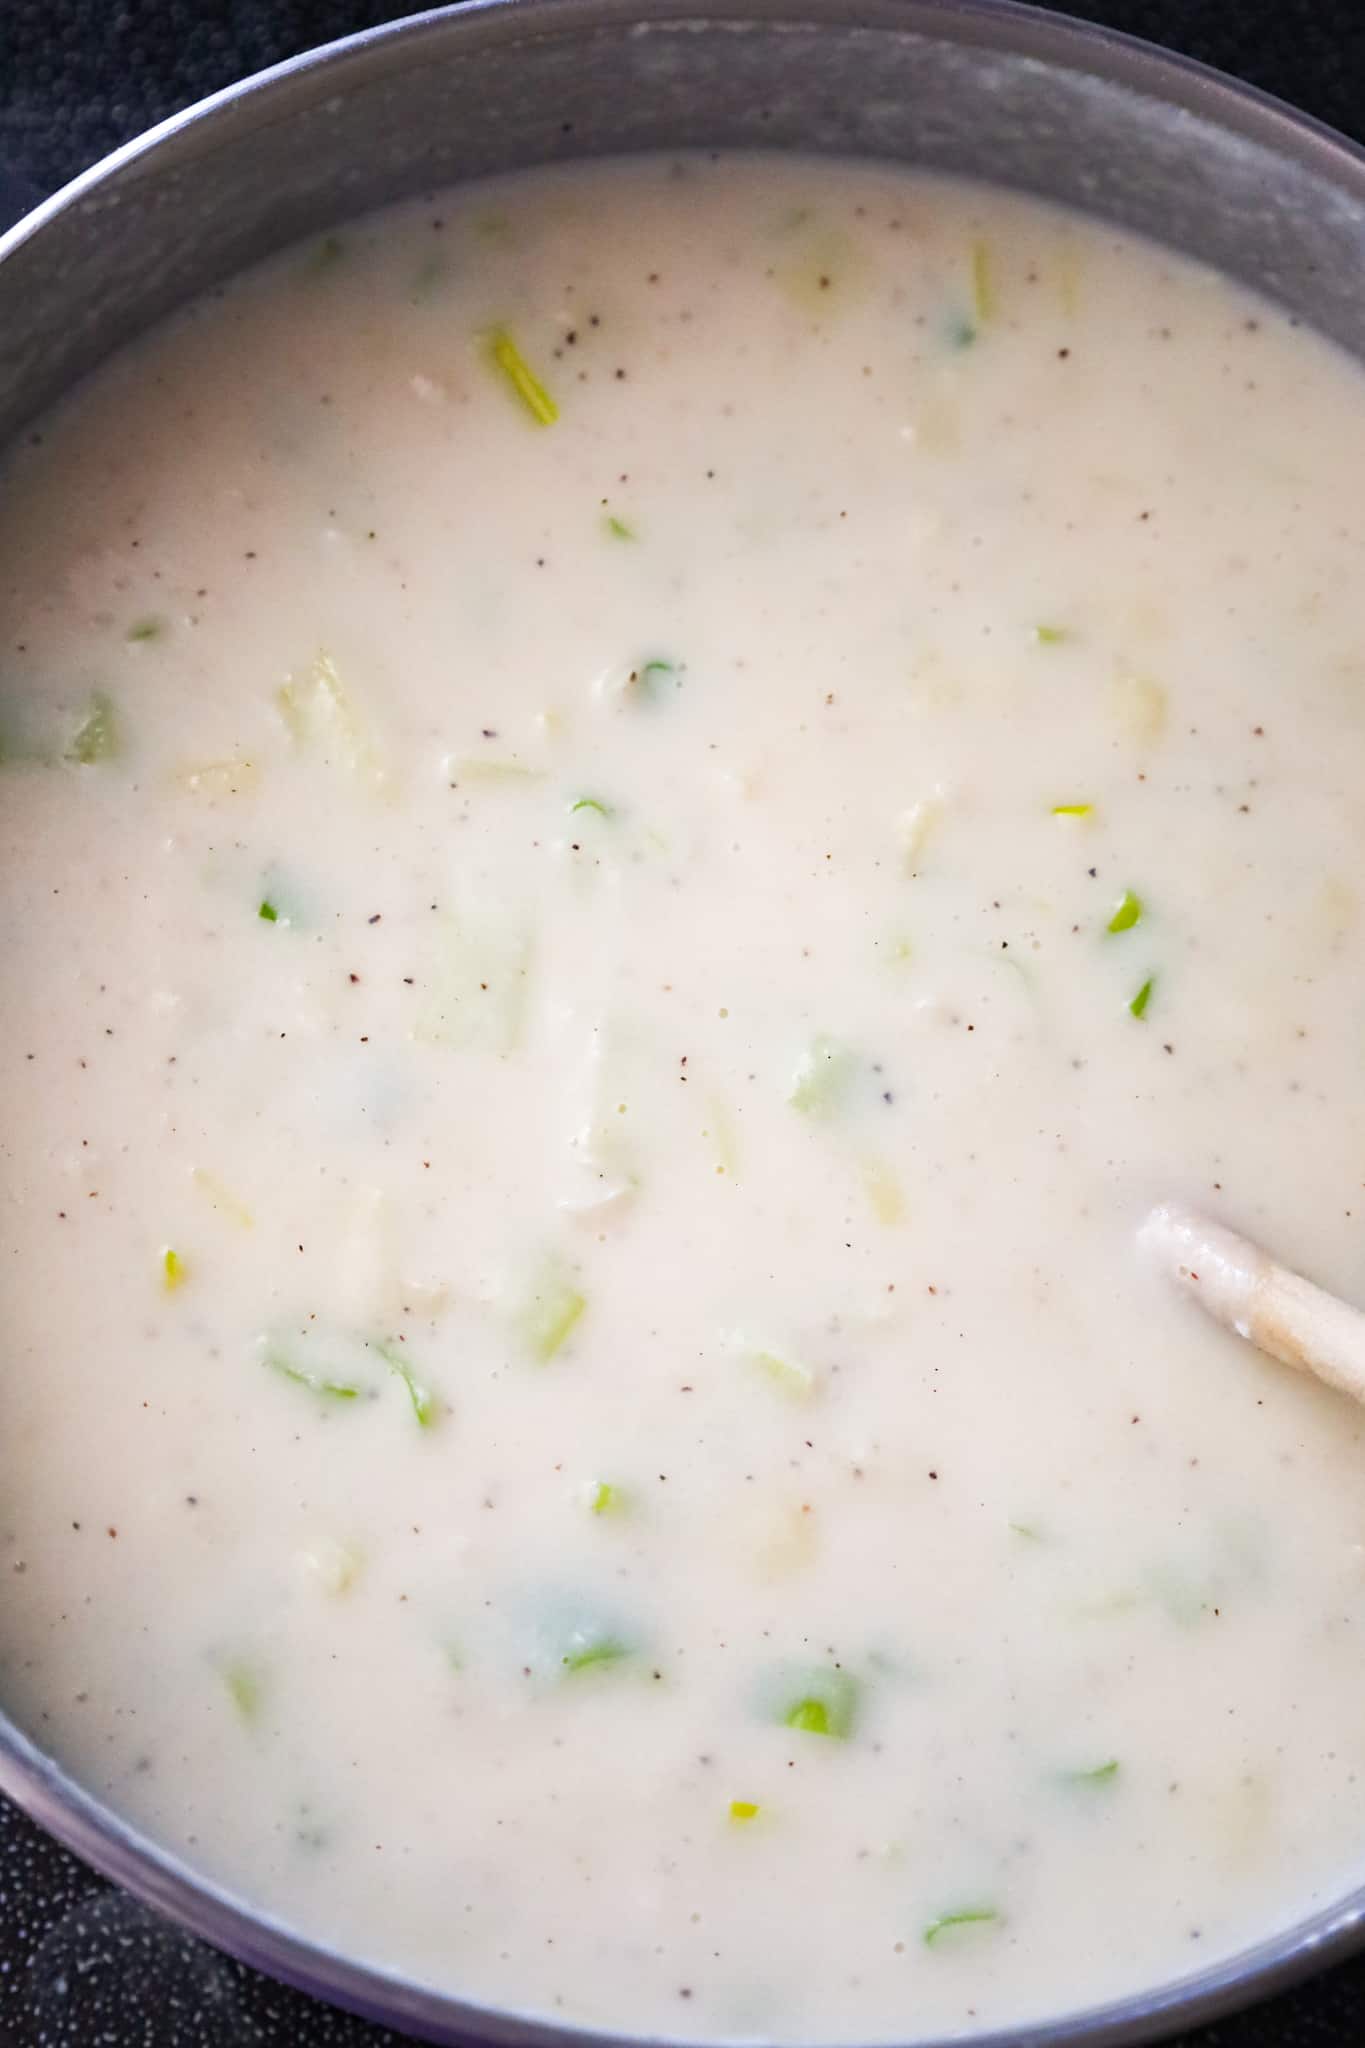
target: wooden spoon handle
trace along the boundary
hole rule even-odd
[[[1261,1247],[1223,1226],[1175,1205],[1162,1205],[1152,1210],[1140,1233],[1140,1241],[1173,1280],[1198,1300],[1207,1313],[1273,1358],[1296,1369],[1311,1372],[1326,1383],[1365,1403],[1365,1314],[1273,1260]]]

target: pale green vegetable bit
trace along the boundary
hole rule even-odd
[[[610,1634],[596,1634],[575,1630],[569,1646],[561,1655],[561,1663],[566,1673],[575,1674],[597,1668],[608,1667],[629,1656],[630,1648],[620,1637]]]
[[[121,741],[114,707],[108,696],[101,692],[94,692],[89,707],[74,733],[66,754],[67,760],[82,765],[90,765],[117,757],[121,751]]]
[[[776,1717],[784,1726],[801,1732],[839,1740],[848,1740],[854,1732],[859,1708],[859,1684],[851,1674],[839,1668],[818,1666],[790,1676],[792,1689],[786,1692]]]
[[[301,1367],[279,1353],[267,1352],[263,1361],[269,1369],[318,1396],[331,1399],[348,1401],[357,1399],[362,1389],[352,1383],[336,1380],[325,1374]]]
[[[520,1318],[521,1325],[529,1350],[538,1363],[546,1363],[553,1359],[568,1340],[586,1309],[586,1298],[553,1268],[545,1269],[528,1297]]]
[[[243,1721],[250,1724],[258,1718],[263,1702],[264,1684],[261,1672],[254,1664],[243,1659],[233,1659],[219,1665],[220,1675],[232,1704]]]
[[[1116,1758],[1112,1758],[1091,1769],[1068,1771],[1062,1774],[1064,1783],[1079,1787],[1099,1787],[1113,1783],[1120,1773],[1120,1761]]]
[[[530,367],[506,329],[493,331],[488,344],[490,358],[533,419],[543,427],[557,422],[559,415],[558,406]]]
[[[1111,934],[1123,933],[1133,928],[1142,917],[1143,909],[1141,901],[1131,889],[1126,888],[1107,925],[1107,931]]]
[[[439,1405],[436,1395],[419,1377],[397,1340],[378,1342],[375,1347],[390,1369],[405,1385],[417,1424],[424,1429],[431,1427],[439,1414]]]
[[[806,1114],[830,1114],[839,1107],[847,1091],[857,1065],[856,1056],[834,1039],[823,1035],[816,1038],[798,1063],[787,1098],[791,1106]]]
[[[995,1908],[984,1906],[971,1906],[953,1910],[937,1916],[926,1925],[922,1933],[924,1945],[932,1947],[940,1937],[954,1929],[999,1922],[1001,1916]]]

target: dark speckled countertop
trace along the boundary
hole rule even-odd
[[[284,1990],[193,1940],[101,1882],[0,1801],[0,2048],[383,2048],[397,2038]],[[0,167],[39,192],[55,187],[117,144],[198,97],[304,48],[393,18],[407,10],[374,0],[0,0]],[[1365,0],[1071,0],[1070,11],[1167,45],[1241,76],[1365,141]],[[1365,1956],[1247,2015],[1185,2037],[1178,2048],[1365,2048]]]

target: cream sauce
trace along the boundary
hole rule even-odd
[[[1365,706],[1359,573],[1365,408],[1358,370],[1214,276],[1035,204],[865,166],[700,159],[521,178],[362,222],[211,297],[104,368],[9,464],[0,516],[4,1146],[3,1698],[26,1726],[120,1810],[260,1905],[360,1956],[477,1998],[584,2022],[702,2036],[898,2040],[1056,2012],[1179,1976],[1284,1924],[1358,1879],[1365,1812],[1365,1448],[1356,1411],[1207,1325],[1135,1256],[1135,1228],[1153,1199],[1189,1200],[1359,1299],[1365,1150]]]

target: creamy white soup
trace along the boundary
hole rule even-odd
[[[1251,1232],[1340,1293],[1365,1294],[1365,654],[1360,577],[1365,398],[1358,371],[1272,309],[1171,256],[1026,202],[871,166],[693,157],[523,178],[442,196],[329,235],[208,298],[107,366],[8,460],[0,509],[4,1162],[0,1697],[83,1782],[205,1872],[312,1935],[434,1986],[565,2020],[694,2037],[905,2040],[1054,2013],[1180,1977],[1324,1904],[1361,1876],[1365,1809],[1365,1448],[1357,1410],[1206,1324],[1136,1254],[1145,1209],[1168,1196]]]

